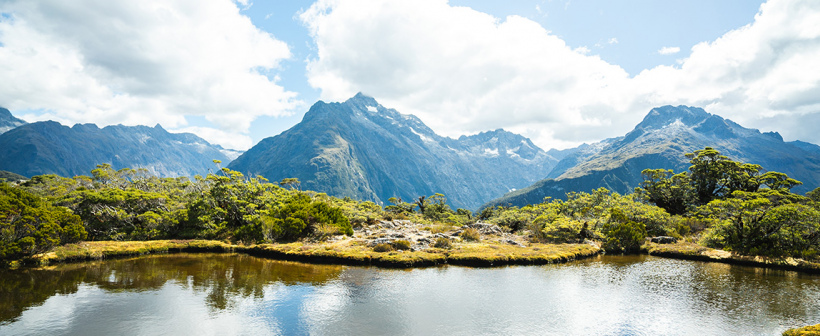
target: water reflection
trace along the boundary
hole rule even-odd
[[[82,285],[91,286],[109,293],[159,291],[170,282],[182,289],[204,295],[207,307],[214,310],[231,308],[244,299],[251,298],[261,299],[265,296],[265,287],[271,284],[291,285],[320,285],[338,277],[343,268],[339,266],[323,266],[261,259],[239,254],[170,254],[62,265],[51,267],[13,271],[0,271],[0,322],[7,324],[19,317],[26,308],[42,304],[49,296],[75,294]]]
[[[789,327],[820,323],[820,277],[791,272],[637,256],[606,256],[560,265],[482,269],[455,267],[400,270],[303,264],[265,260],[241,255],[195,255],[156,256],[61,266],[54,268],[0,273],[0,334],[286,334],[383,334],[400,335],[441,334],[682,335],[725,335],[778,334]]]

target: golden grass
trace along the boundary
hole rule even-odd
[[[786,336],[820,336],[820,324],[809,326],[800,328],[796,328],[787,330],[781,335]]]
[[[534,244],[528,248],[508,244],[488,242],[480,243],[454,243],[451,249],[433,248],[421,251],[404,251],[376,252],[371,248],[353,239],[338,240],[340,241],[318,243],[298,242],[283,244],[264,244],[247,246],[233,245],[218,241],[194,240],[120,241],[106,241],[84,242],[57,247],[48,253],[38,255],[27,262],[43,265],[59,262],[90,260],[139,255],[151,253],[182,252],[236,252],[275,259],[322,263],[357,265],[370,265],[386,267],[415,267],[448,264],[472,266],[497,266],[513,264],[529,265],[564,262],[594,255],[600,251],[597,247],[584,244]]]

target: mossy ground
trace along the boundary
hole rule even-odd
[[[98,241],[64,245],[24,261],[22,263],[44,265],[60,262],[101,259],[154,253],[206,251],[213,252],[236,252],[276,259],[323,263],[333,263],[353,265],[370,265],[386,267],[417,267],[447,264],[473,266],[529,265],[565,262],[591,256],[601,252],[597,246],[586,244],[534,244],[525,247],[490,242],[472,243],[454,243],[451,249],[431,248],[425,250],[405,251],[375,252],[372,248],[353,239],[345,239],[331,242],[297,242],[284,244],[234,245],[218,241],[194,240],[118,241]]]

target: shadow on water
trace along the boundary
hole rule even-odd
[[[151,291],[161,289],[166,283],[174,282],[185,288],[207,293],[206,304],[212,309],[227,309],[236,300],[249,297],[262,298],[264,286],[274,283],[289,285],[320,285],[339,277],[343,266],[317,265],[262,259],[240,254],[168,254],[61,265],[42,268],[0,271],[0,325],[15,321],[27,308],[39,305],[54,295],[75,294],[81,284],[93,285],[110,293]]]

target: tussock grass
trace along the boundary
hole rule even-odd
[[[246,246],[228,244],[220,241],[192,240],[122,241],[105,241],[83,242],[58,247],[47,253],[36,256],[27,262],[42,265],[54,263],[132,256],[154,253],[181,252],[234,252],[275,259],[320,263],[357,265],[371,265],[385,267],[418,267],[448,264],[483,267],[513,264],[526,265],[556,263],[587,257],[599,253],[599,248],[584,244],[533,244],[529,248],[494,242],[472,243],[451,243],[450,248],[431,248],[423,251],[401,250],[378,252],[353,238],[330,242],[298,242],[283,244],[266,244]]]
[[[787,330],[781,335],[786,336],[820,336],[820,324],[809,326],[799,328],[795,328]]]

